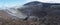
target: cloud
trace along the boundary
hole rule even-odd
[[[60,3],[60,0],[25,0],[28,2],[34,1],[38,1],[48,3]]]
[[[37,0],[40,1],[50,3],[60,3],[60,0]]]

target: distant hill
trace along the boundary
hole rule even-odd
[[[29,2],[23,5],[23,6],[27,6],[27,5],[31,6],[36,5],[42,5],[44,7],[48,7],[52,5],[60,5],[60,3],[47,3],[36,1],[31,1],[33,2]]]
[[[60,3],[43,3],[43,2],[33,1],[33,2],[30,2],[23,5],[23,7],[19,9],[18,10],[24,13],[24,14],[26,14],[27,16],[25,20],[29,19],[30,16],[34,16],[39,18],[39,21],[42,21],[39,23],[40,25],[43,24],[43,25],[60,25]],[[41,23],[41,24],[40,24]]]
[[[8,20],[11,19],[17,19],[18,21],[19,18],[8,13],[7,12],[6,10],[0,10],[0,18],[2,18],[7,20],[8,18]]]

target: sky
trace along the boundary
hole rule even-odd
[[[60,3],[60,0],[0,0],[0,7],[9,7],[18,5],[22,5],[29,2],[34,1],[46,2],[50,3],[54,2],[52,3]]]
[[[25,0],[0,0],[0,7],[3,6],[11,6],[20,5],[25,4],[23,3],[27,1]]]

